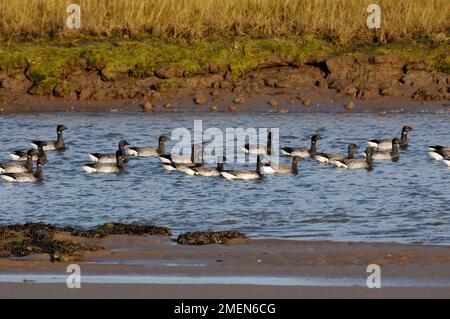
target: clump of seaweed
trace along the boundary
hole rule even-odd
[[[196,245],[225,244],[231,240],[242,239],[247,240],[248,238],[246,235],[239,232],[233,231],[219,231],[217,232],[190,232],[182,234],[177,238],[177,243],[184,245]]]
[[[102,238],[111,235],[148,235],[171,236],[171,232],[168,228],[149,225],[114,223],[107,223],[92,229],[82,229],[71,227],[59,227],[51,224],[35,223],[29,223],[0,226],[0,258],[13,257],[23,257],[34,254],[40,254],[44,253],[49,255],[52,262],[66,262],[81,259],[85,251],[94,251],[101,248],[96,245],[87,245],[69,240],[57,240],[53,238],[59,232],[68,232],[73,236],[89,238]]]
[[[52,262],[64,262],[81,259],[85,251],[99,250],[99,246],[88,246],[68,240],[57,240],[53,239],[54,235],[59,231],[64,231],[64,229],[51,224],[33,223],[27,223],[25,224],[20,224],[0,226],[0,257],[23,257],[34,254],[40,254],[45,253],[49,255]]]
[[[90,238],[103,238],[109,235],[146,235],[167,236],[171,236],[172,234],[169,228],[150,225],[134,224],[112,223],[106,223],[102,225],[91,229],[74,229],[71,231],[71,235],[76,236]]]

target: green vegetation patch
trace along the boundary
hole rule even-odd
[[[292,65],[301,65],[310,58],[326,57],[361,53],[375,55],[385,54],[402,55],[422,59],[433,69],[448,73],[450,68],[450,45],[445,43],[438,45],[432,42],[413,42],[370,45],[364,43],[341,47],[332,42],[311,37],[307,38],[287,38],[257,39],[245,37],[238,38],[190,41],[137,40],[116,40],[97,38],[93,39],[85,38],[81,40],[72,39],[5,44],[0,46],[0,71],[7,74],[19,69],[26,70],[25,74],[34,83],[29,93],[39,95],[54,95],[55,87],[62,97],[77,84],[70,80],[70,75],[80,70],[98,72],[103,81],[115,81],[121,74],[137,79],[146,78],[158,73],[159,67],[166,66],[174,68],[176,76],[192,76],[208,73],[210,65],[228,65],[231,71],[231,79],[236,80],[254,69],[260,64],[274,57],[288,58]],[[177,87],[176,79],[162,77],[155,87],[162,90],[171,90]]]

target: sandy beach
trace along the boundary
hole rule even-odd
[[[100,239],[83,239],[59,233],[56,237],[103,246],[103,250],[85,253],[82,261],[73,261],[81,267],[81,289],[68,289],[65,283],[67,263],[51,263],[47,255],[33,255],[22,258],[0,259],[0,298],[233,298],[446,298],[450,297],[450,247],[435,245],[419,245],[384,243],[365,243],[265,240],[240,241],[224,245],[190,246],[178,245],[169,238],[154,236],[131,236],[115,235]],[[381,268],[381,289],[367,289],[366,280],[369,275],[366,271],[369,264],[378,264]]]

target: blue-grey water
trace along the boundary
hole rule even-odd
[[[63,153],[48,152],[49,164],[45,166],[45,181],[34,184],[9,184],[0,180],[0,224],[33,221],[88,227],[109,221],[135,222],[149,222],[171,228],[176,233],[197,230],[237,230],[257,238],[281,238],[290,239],[450,243],[450,169],[443,164],[432,160],[427,153],[427,146],[433,144],[450,145],[450,114],[296,114],[283,115],[227,114],[195,115],[181,114],[148,116],[138,113],[121,114],[109,113],[94,114],[74,113],[5,115],[0,117],[0,163],[8,159],[9,151],[29,147],[29,141],[35,139],[54,139],[56,125],[62,123],[71,129],[65,133],[69,149]],[[324,137],[319,142],[319,150],[342,153],[350,141],[365,147],[366,139],[398,136],[402,125],[410,125],[415,129],[410,135],[410,147],[402,153],[400,163],[377,162],[373,171],[357,170],[337,170],[332,166],[320,165],[313,160],[300,161],[298,176],[269,176],[260,181],[233,182],[213,177],[188,177],[181,173],[166,173],[157,158],[132,159],[127,166],[127,173],[122,175],[85,175],[80,167],[88,161],[88,152],[114,152],[118,140],[124,138],[134,145],[155,146],[160,133],[170,134],[175,127],[193,128],[195,119],[202,119],[204,128],[213,127],[280,127],[280,146],[308,146],[310,133],[319,132]]]

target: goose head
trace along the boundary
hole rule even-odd
[[[357,145],[358,144],[352,143],[348,145],[348,150],[354,150],[359,148],[359,146]]]
[[[315,142],[314,143],[323,138],[321,136],[320,134],[315,134],[311,136],[311,142]]]
[[[29,150],[27,153],[27,157],[28,157],[32,158],[33,156],[38,155],[38,154],[37,150],[33,149]]]
[[[125,140],[121,140],[118,145],[119,147],[119,149],[122,149],[126,146],[130,144]]]
[[[392,140],[392,145],[393,147],[397,147],[400,146],[401,141],[399,140],[401,139],[395,138]]]
[[[374,153],[374,148],[372,147],[368,147],[367,149],[366,147],[365,153],[367,158],[370,158]]]
[[[56,131],[57,129],[57,133],[60,134],[64,131],[69,129],[64,125],[58,125]]]
[[[413,128],[409,126],[404,126],[402,129],[402,134],[406,134],[411,131],[413,130]]]
[[[170,140],[170,137],[169,137],[165,135],[161,135],[159,138],[159,142],[162,143],[160,142],[165,142]]]

